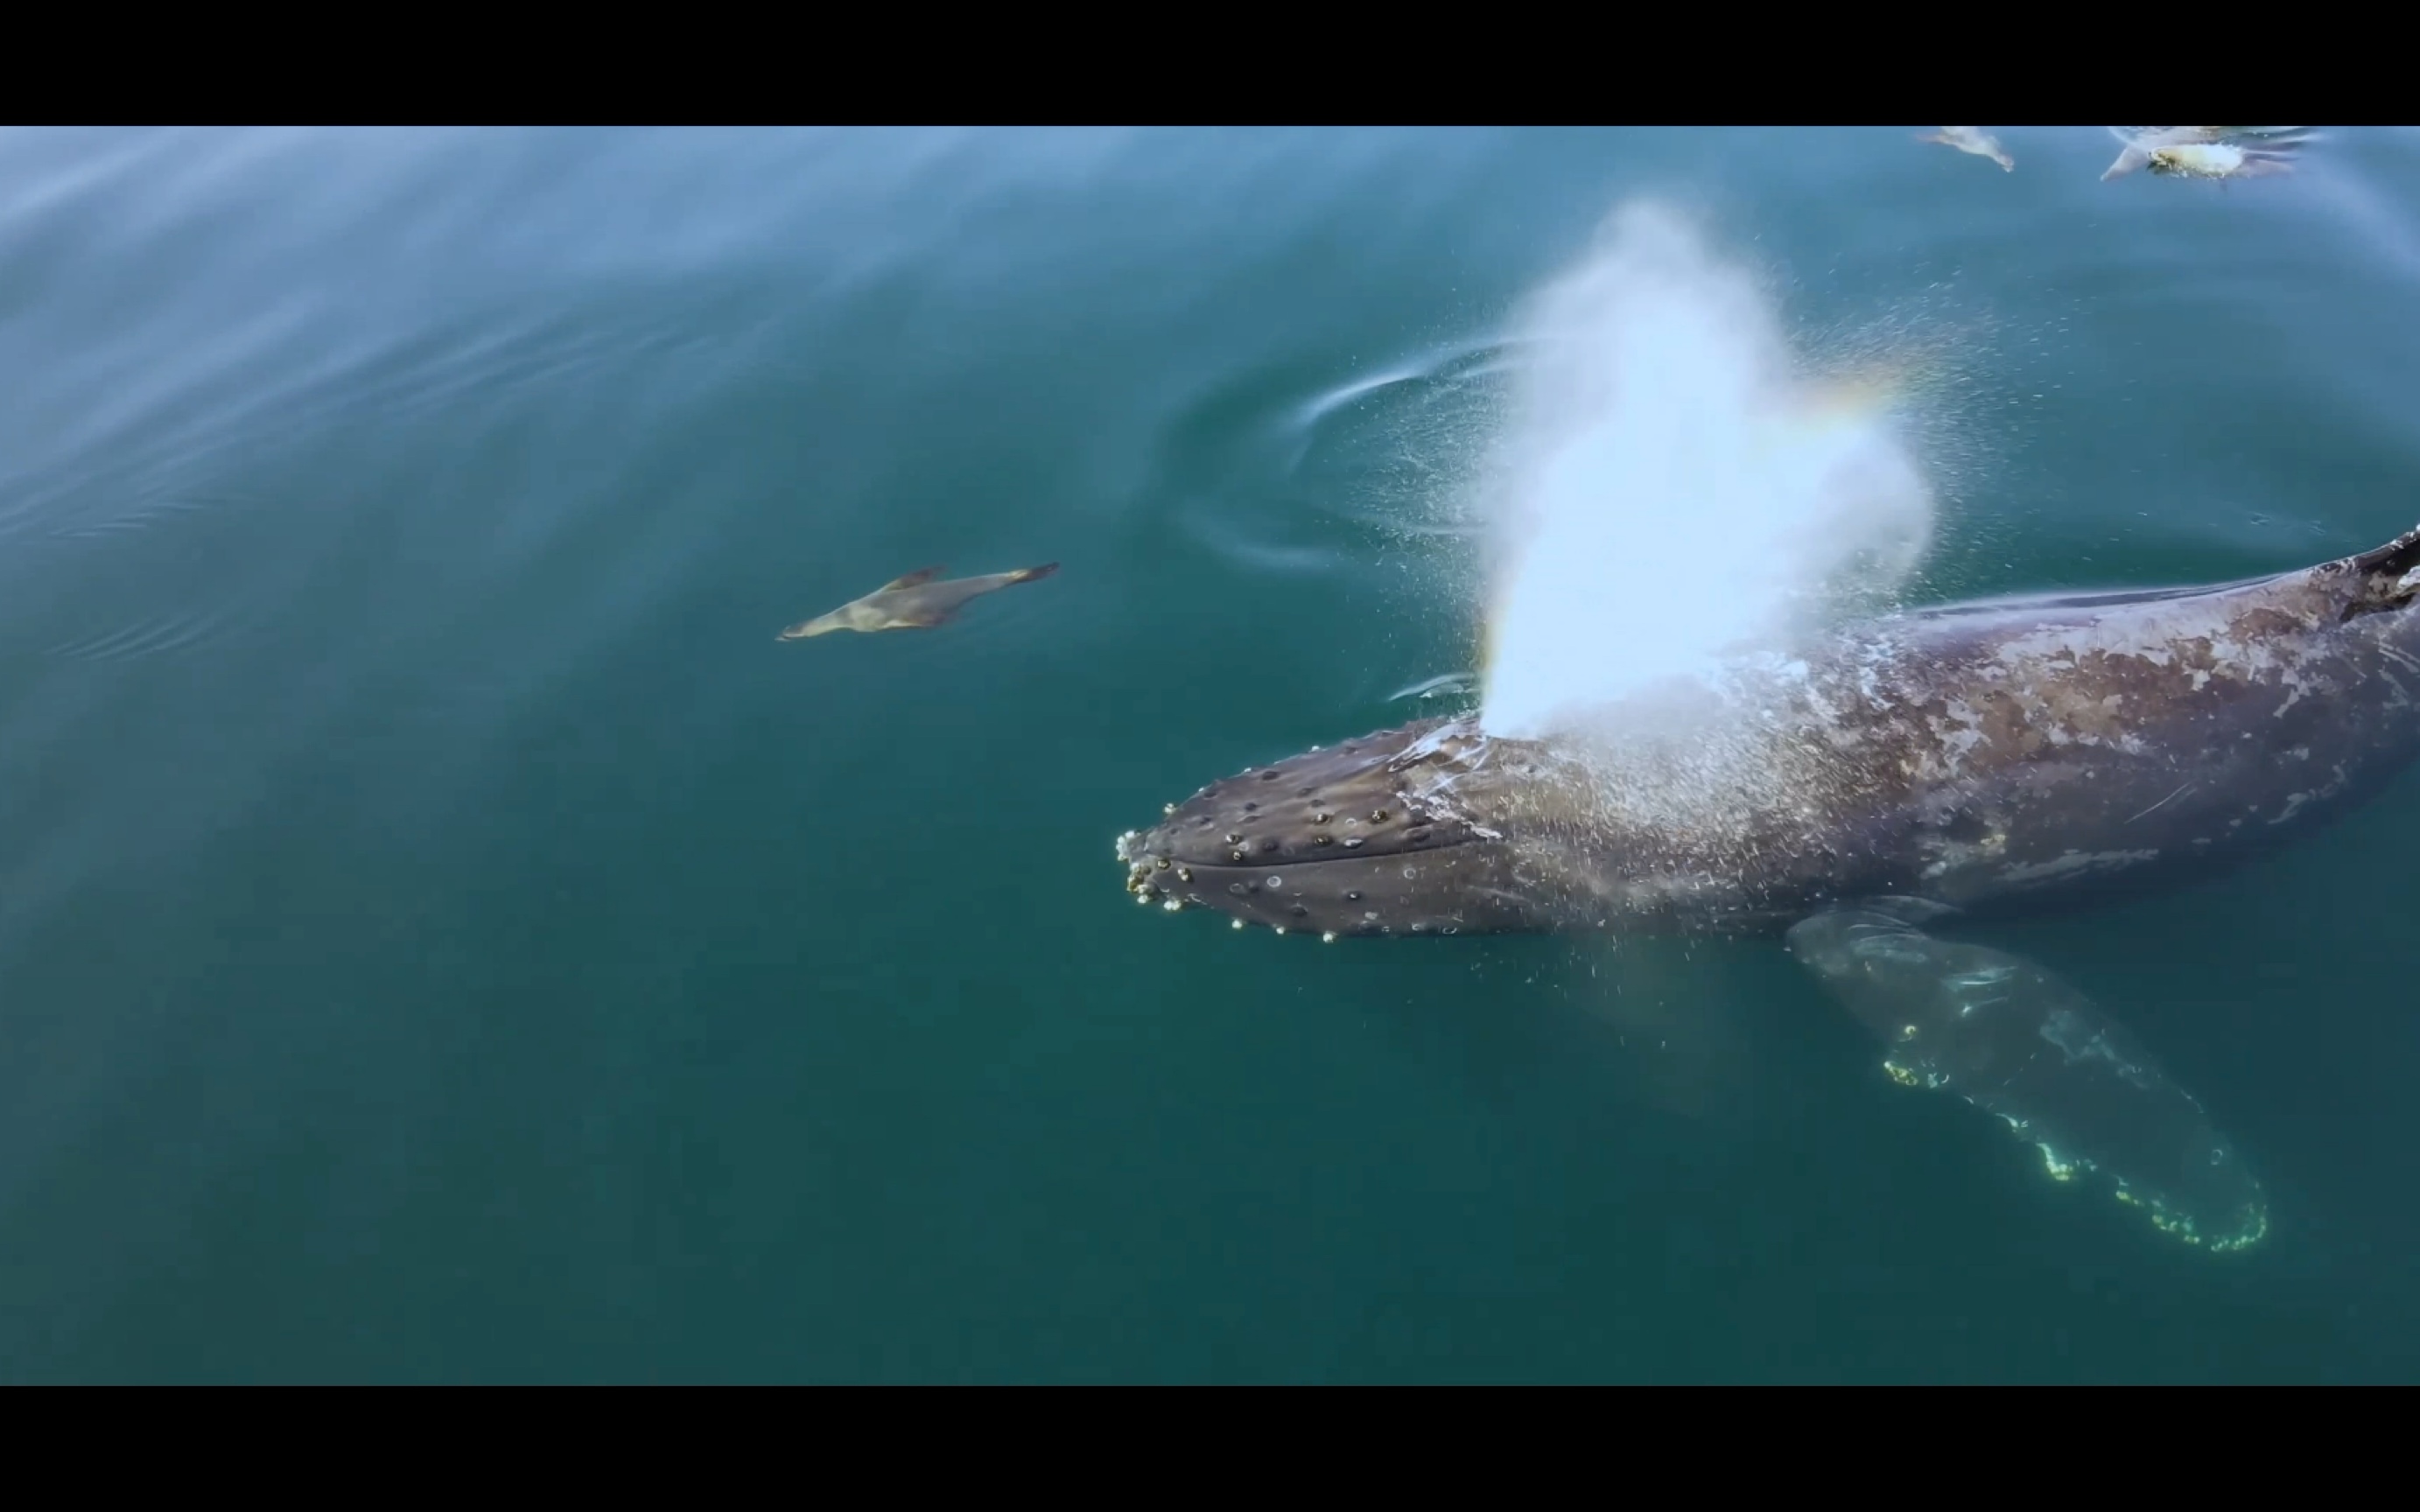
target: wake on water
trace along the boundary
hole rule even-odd
[[[1593,706],[1705,687],[1729,657],[1778,644],[1844,611],[1887,602],[1910,579],[1932,537],[1934,498],[1900,429],[1897,396],[1885,385],[1815,374],[1790,346],[1776,305],[1748,269],[1717,257],[1696,228],[1671,211],[1647,204],[1617,212],[1590,255],[1531,301],[1518,323],[1533,357],[1516,380],[1505,424],[1479,486],[1489,553],[1481,722],[1492,733],[1528,738],[1572,727]]]

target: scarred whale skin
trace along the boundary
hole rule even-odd
[[[1116,844],[1131,893],[1172,910],[1202,906],[1245,923],[1338,937],[1583,930],[1776,934],[1834,900],[1898,895],[1980,914],[2066,903],[2211,874],[2358,804],[2420,754],[2420,529],[2376,549],[2297,571],[2220,586],[1971,602],[1869,619],[1784,654],[1740,661],[1710,710],[1669,716],[1643,705],[1610,704],[1585,729],[1537,741],[1489,737],[1472,717],[1422,721],[1305,752],[1210,784]]]

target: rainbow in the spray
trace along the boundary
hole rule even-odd
[[[1885,377],[1809,380],[1764,291],[1747,270],[1720,261],[1684,221],[1650,206],[1617,214],[1593,255],[1537,296],[1522,322],[1536,360],[1525,369],[1485,487],[1492,555],[1481,640],[1482,722],[1494,733],[1528,737],[1562,728],[1616,701],[1707,677],[1730,655],[1777,644],[1852,600],[1891,592],[1912,572],[1931,536],[1931,492],[1897,435],[1895,389]]]

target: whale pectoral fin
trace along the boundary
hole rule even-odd
[[[1904,1085],[1947,1089],[2002,1119],[2040,1151],[2052,1177],[2062,1180],[2091,1173],[2171,1235],[2221,1251],[2247,1247],[2268,1231],[2267,1204],[2261,1186],[2195,1100],[2173,1083],[2126,1030],[2062,980],[2020,956],[1936,938],[1910,920],[1910,908],[1860,905],[1831,910],[1802,920],[1787,935],[1788,948],[1856,1017],[1888,1044],[1884,1069]]]
[[[918,569],[893,579],[876,591],[876,594],[901,590],[920,586],[934,579],[943,569],[938,564]]]
[[[2149,151],[2130,142],[2124,147],[2119,155],[2102,176],[2102,180],[2105,181],[2130,174],[2139,168],[2149,161]]]

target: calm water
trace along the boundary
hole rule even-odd
[[[2181,895],[2008,936],[2087,988],[2155,1046],[2270,1180],[2278,1224],[2260,1249],[2218,1258],[2172,1246],[2103,1200],[2051,1183],[1990,1119],[1890,1085],[1857,1029],[1775,949],[1460,941],[1328,949],[1133,908],[1109,842],[1214,775],[1437,708],[1400,691],[1469,665],[1451,539],[1419,531],[1480,444],[1504,314],[1634,193],[1676,196],[1767,269],[1809,338],[1935,354],[1930,459],[1949,503],[1931,594],[2235,579],[2373,546],[2420,519],[2420,134],[2335,132],[2294,176],[2226,187],[2100,175],[2117,145],[2091,128],[2006,131],[2013,174],[1906,132],[0,132],[0,1379],[462,1381],[2380,1380],[2420,1374],[2418,779],[2285,857]],[[938,633],[775,644],[773,631],[928,562],[974,572],[1063,563]]]

